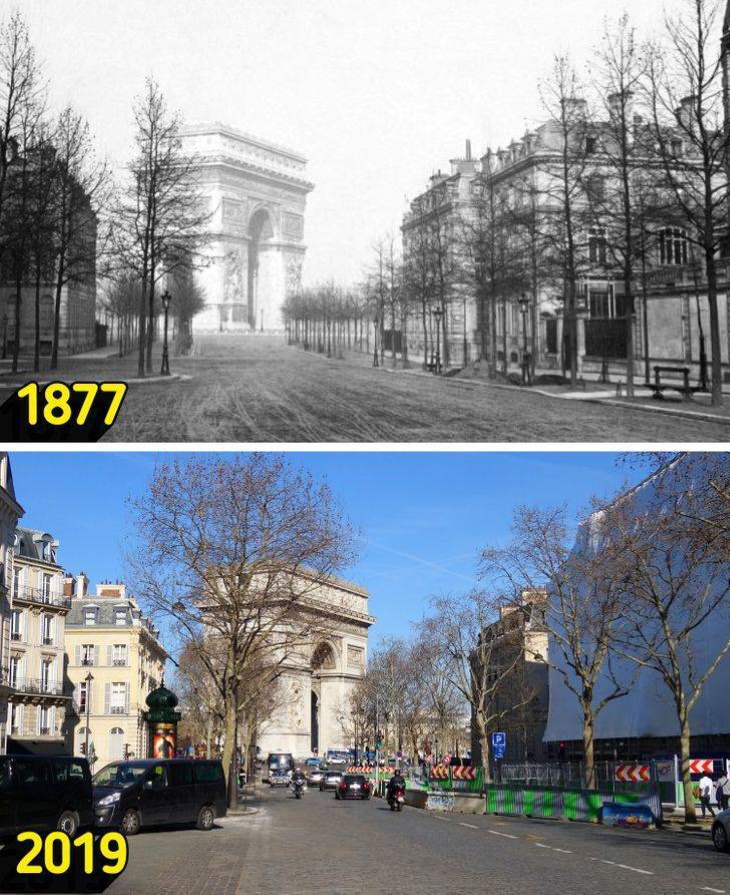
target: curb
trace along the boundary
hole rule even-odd
[[[141,385],[161,382],[182,381],[190,381],[193,377],[188,374],[176,374],[178,373],[167,376],[154,376],[142,378],[116,379],[107,381],[122,382],[128,385]],[[23,387],[30,382],[37,382],[40,388],[52,382],[64,382],[62,378],[46,379],[33,379],[30,373],[31,378],[20,382],[8,382],[4,381],[0,377],[0,390],[7,389],[18,389]],[[71,380],[74,381],[86,381],[82,379]]]
[[[538,395],[555,400],[600,404],[622,408],[670,415],[682,418],[711,422],[721,425],[730,425],[730,417],[721,417],[700,411],[685,410],[680,408],[656,407],[642,403],[632,403],[611,398],[587,397],[577,398],[546,391],[537,387],[526,387],[504,383],[484,382],[475,378],[471,379],[455,377],[450,377],[446,381],[463,385],[471,385],[484,388],[492,388]],[[380,368],[381,372],[433,378],[433,374],[415,370],[405,370]]]

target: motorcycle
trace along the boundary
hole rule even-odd
[[[292,782],[292,786],[294,790],[294,794],[296,799],[301,799],[304,789],[304,785],[305,785],[303,780],[302,780]]]
[[[388,796],[388,802],[391,811],[401,811],[404,801],[405,792],[402,787],[398,787],[391,790]]]

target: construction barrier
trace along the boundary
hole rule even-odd
[[[615,806],[637,806],[636,815],[629,813],[624,819],[623,826],[645,826],[646,808],[650,811],[654,824],[661,825],[661,801],[656,787],[652,792],[614,792],[607,790],[571,790],[548,787],[535,787],[525,788],[508,785],[488,784],[484,787],[486,791],[486,812],[494,814],[519,815],[542,818],[562,818],[581,822],[598,823],[603,822],[603,809],[610,807],[615,814]]]

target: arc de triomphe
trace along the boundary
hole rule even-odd
[[[180,132],[183,153],[197,157],[202,167],[200,189],[209,202],[212,218],[209,224],[211,239],[205,251],[210,261],[197,275],[206,295],[206,309],[195,317],[193,327],[195,332],[216,332],[275,331],[283,329],[281,308],[288,291],[298,287],[306,248],[304,244],[304,216],[307,195],[314,185],[306,180],[306,159],[298,153],[248,135],[219,123],[184,126]]]
[[[291,752],[297,760],[315,753],[323,756],[326,750],[351,747],[351,738],[346,733],[351,727],[348,699],[355,684],[365,673],[367,653],[368,630],[375,620],[368,612],[368,592],[357,585],[331,576],[326,582],[320,582],[304,600],[307,611],[323,620],[320,635],[312,633],[306,646],[284,660],[277,686],[275,708],[260,728],[257,744],[264,759],[269,752]]]

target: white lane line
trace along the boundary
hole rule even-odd
[[[609,865],[618,867],[622,869],[626,869],[635,872],[646,875],[655,875],[654,872],[649,871],[638,868],[633,867],[608,860],[602,859],[590,858],[594,861],[600,860],[600,862]]]
[[[725,895],[726,890],[722,890],[709,887],[701,887],[701,891],[706,891],[714,893],[718,893],[718,895]]]
[[[468,823],[463,822],[459,822],[459,825],[472,829],[479,829],[479,827],[475,825]]]
[[[517,839],[518,837],[514,835],[509,834],[496,831],[489,829],[491,830],[487,830],[488,833],[495,835],[501,836],[507,838],[513,839]]]
[[[547,849],[566,854],[571,854],[573,853],[569,850],[564,849],[537,842],[533,842],[535,846]]]
[[[443,817],[437,814],[433,814],[434,818],[445,822],[450,822],[448,818]]]

